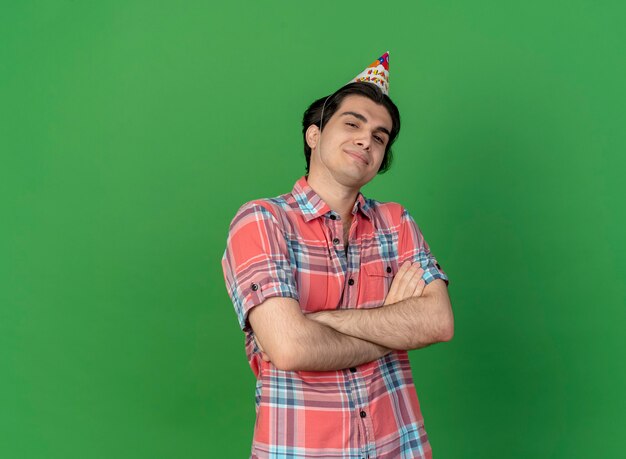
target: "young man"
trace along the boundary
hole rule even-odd
[[[360,192],[361,187],[390,166],[392,144],[400,129],[399,111],[387,95],[388,57],[386,53],[347,85],[328,97],[314,102],[304,114],[303,129],[308,174],[297,181],[291,192],[275,198],[255,200],[242,206],[231,224],[227,246],[222,262],[227,288],[245,335],[248,360],[256,377],[256,420],[251,458],[428,458],[432,456],[412,378],[407,351],[453,338],[453,316],[447,290],[447,279],[410,215],[401,205],[366,199]]]

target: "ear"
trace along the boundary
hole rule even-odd
[[[314,123],[307,128],[305,136],[308,145],[312,150],[316,147],[319,140],[320,131],[318,127]]]

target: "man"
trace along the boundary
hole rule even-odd
[[[314,102],[304,114],[303,131],[308,174],[297,181],[291,193],[274,198],[251,201],[240,208],[231,225],[227,246],[222,262],[227,288],[245,335],[248,360],[256,377],[256,420],[251,458],[427,458],[432,456],[413,382],[407,351],[453,338],[453,316],[447,290],[447,279],[408,212],[401,205],[366,199],[359,190],[390,164],[392,144],[401,128],[398,110],[388,96],[388,52],[348,84],[330,96]]]

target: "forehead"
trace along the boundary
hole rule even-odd
[[[373,101],[366,97],[358,95],[349,95],[343,99],[336,112],[339,116],[346,111],[358,113],[367,118],[367,122],[378,126],[387,128],[390,132],[392,128],[392,119],[386,107]]]

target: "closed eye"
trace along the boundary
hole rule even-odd
[[[374,136],[375,141],[382,145],[386,145],[387,139],[384,137],[377,135]]]

